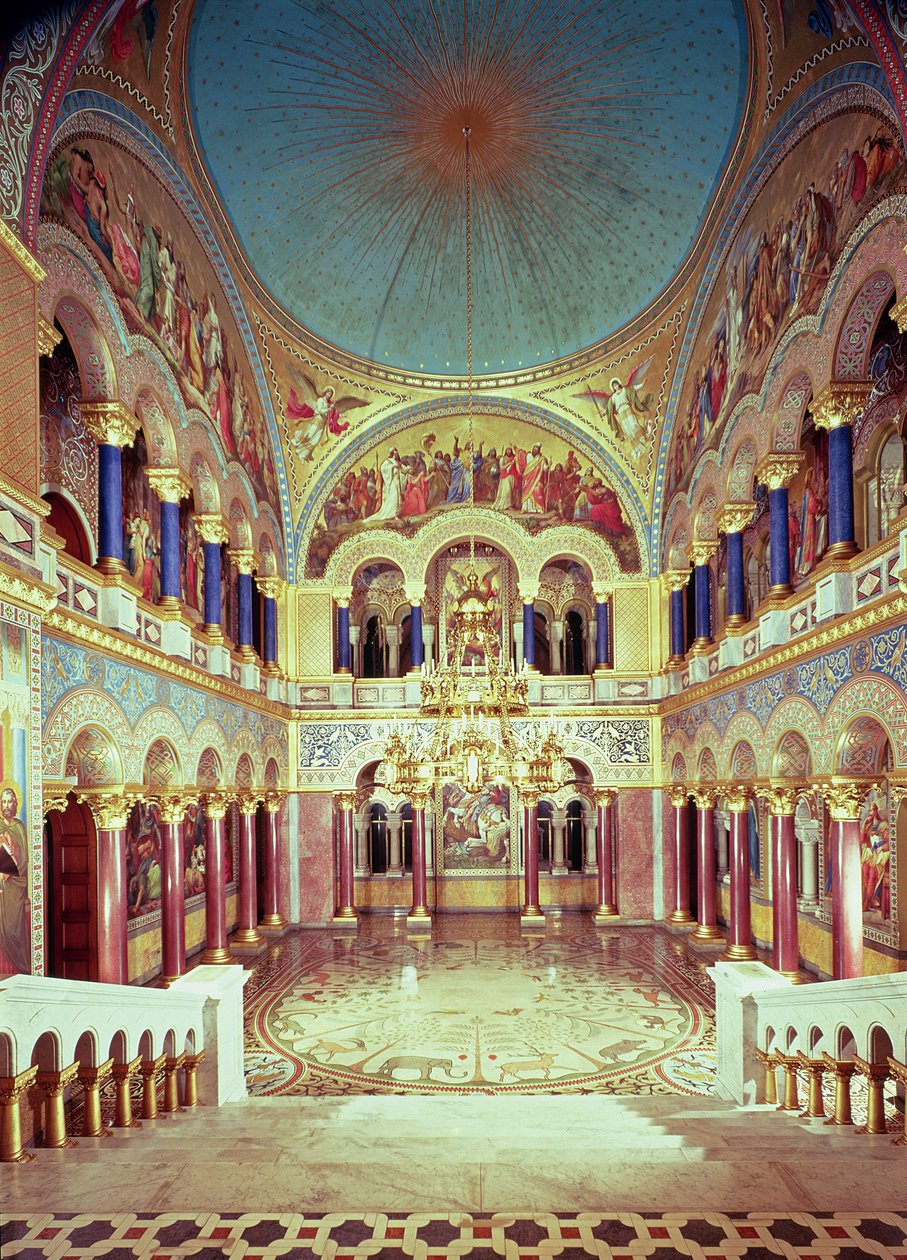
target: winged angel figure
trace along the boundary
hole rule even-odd
[[[573,397],[593,402],[599,414],[603,416],[615,437],[624,443],[632,459],[639,460],[644,456],[648,432],[648,421],[654,402],[654,394],[642,391],[646,375],[653,361],[652,357],[636,366],[624,385],[618,377],[611,378],[609,390],[595,390],[590,387]]]
[[[349,422],[342,422],[341,417],[348,411],[369,405],[369,400],[351,395],[336,399],[334,387],[328,386],[322,391],[318,390],[312,378],[302,372],[302,389],[311,401],[301,401],[295,387],[291,389],[284,417],[292,434],[290,442],[302,463],[313,459],[315,450],[328,435],[339,436],[349,428]]]

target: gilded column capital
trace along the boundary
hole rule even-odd
[[[613,593],[613,583],[598,581],[593,581],[591,585],[594,598],[598,604],[607,602],[611,597]]]
[[[805,457],[802,452],[783,452],[774,450],[767,453],[757,465],[754,471],[755,479],[770,491],[787,488],[802,467]]]
[[[411,606],[420,606],[424,603],[426,592],[424,584],[419,585],[415,584],[404,584],[404,593],[407,600]]]
[[[206,791],[204,795],[204,801],[206,817],[211,820],[217,821],[225,818],[229,801],[229,795],[221,788],[214,790]]]
[[[690,571],[688,567],[685,569],[674,569],[662,571],[661,580],[670,593],[684,590],[688,584],[690,576]]]
[[[249,816],[254,815],[263,798],[261,792],[250,789],[239,792],[237,799],[237,804],[240,815]]]
[[[112,1075],[113,1063],[113,1057],[98,1066],[86,1066],[78,1065],[78,1080],[83,1085],[93,1086],[102,1082]]]
[[[158,797],[159,809],[162,822],[169,826],[182,824],[189,801],[179,792]]]
[[[674,784],[665,789],[670,800],[672,807],[676,809],[681,809],[685,807],[691,794],[690,790],[685,784]]]
[[[832,429],[847,424],[852,424],[863,412],[873,388],[872,381],[832,381],[819,394],[814,396],[810,406],[810,411],[817,429]]]
[[[222,544],[228,542],[229,536],[227,524],[222,514],[215,512],[195,513],[193,519],[197,532],[203,543],[212,544]]]
[[[797,788],[788,783],[777,781],[772,781],[766,795],[771,815],[779,817],[795,815],[796,810],[798,794]]]
[[[255,567],[256,558],[254,549],[247,547],[241,547],[237,548],[229,548],[227,554],[228,558],[236,568],[239,574],[244,575],[251,576]]]
[[[907,294],[899,299],[891,309],[890,314],[901,333],[907,331]]]
[[[277,576],[268,576],[260,574],[256,576],[256,583],[261,594],[266,598],[277,599],[281,594],[284,588],[284,580]]]
[[[7,1105],[12,1105],[18,1102],[20,1096],[34,1084],[39,1069],[36,1064],[25,1069],[14,1077],[0,1077],[0,1104]]]
[[[42,784],[42,809],[45,814],[53,811],[62,812],[67,808],[69,794],[75,786],[64,781],[52,780],[44,780]]]
[[[334,593],[334,600],[338,608],[343,608],[348,609],[350,605],[352,597],[349,593]]]
[[[87,430],[98,443],[113,445],[121,448],[132,444],[139,426],[138,418],[119,400],[83,400],[78,403],[81,418]]]
[[[613,803],[616,796],[616,789],[605,787],[597,787],[593,789],[593,799],[597,808],[609,808]]]
[[[145,470],[148,481],[156,495],[161,502],[178,503],[189,496],[192,490],[192,484],[190,478],[178,467],[153,467]]]
[[[734,533],[741,533],[751,521],[755,506],[753,502],[733,501],[723,505],[718,516],[718,529],[725,534]]]
[[[51,356],[62,340],[62,334],[48,321],[39,312],[37,327],[37,344],[39,356]]]
[[[334,799],[339,810],[345,813],[354,811],[356,807],[356,792],[342,792],[334,793]]]
[[[419,811],[423,812],[427,810],[430,804],[432,796],[431,789],[421,791],[414,791],[410,793],[411,806],[414,811]]]
[[[716,807],[717,801],[717,789],[714,787],[705,787],[699,786],[693,791],[692,796],[697,809],[701,812],[712,810]]]
[[[530,787],[519,787],[519,794],[520,802],[523,808],[532,809],[537,807],[539,801],[540,795],[539,791]]]
[[[727,785],[722,790],[729,812],[734,813],[744,813],[748,811],[752,790],[750,786],[746,784],[735,783]]]
[[[855,821],[859,819],[863,800],[867,792],[879,785],[875,783],[835,776],[830,780],[819,783],[817,786],[827,805],[833,821]]]
[[[263,803],[266,812],[275,816],[280,811],[283,801],[282,793],[272,789],[266,792]]]
[[[91,810],[100,831],[117,831],[126,827],[129,814],[134,804],[144,799],[144,792],[138,789],[127,790],[123,787],[108,787],[104,788],[89,788],[79,792],[77,799],[79,803],[87,804]]]
[[[67,1086],[75,1080],[79,1071],[80,1065],[77,1061],[58,1071],[52,1070],[37,1072],[36,1082],[44,1091],[47,1096],[54,1097],[61,1095]]]
[[[718,540],[717,539],[702,539],[694,541],[691,545],[690,550],[690,556],[693,566],[696,567],[707,564],[713,555],[715,555],[718,549]]]

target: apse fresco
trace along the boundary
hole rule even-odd
[[[860,37],[863,29],[851,12],[847,0],[812,0],[811,4],[800,0],[777,0],[773,3],[762,5],[762,12],[769,23],[767,34],[772,54],[768,64],[767,96],[769,108],[774,108],[792,87],[791,80],[806,63],[813,64],[831,54],[841,41]]]
[[[277,505],[278,495],[269,436],[255,396],[238,331],[215,274],[193,232],[181,212],[148,171],[119,148],[93,135],[72,138],[50,158],[42,194],[42,213],[64,223],[82,239],[116,294],[128,331],[149,337],[166,359],[177,378],[187,407],[198,408],[210,417],[228,454],[243,463],[260,497]]]
[[[507,870],[510,856],[510,789],[500,784],[488,784],[477,793],[471,793],[458,784],[444,784],[441,790],[444,871],[474,871],[478,869]]]
[[[0,623],[0,973],[28,973],[32,971],[31,948],[31,880],[28,832],[29,801],[30,695],[28,637],[31,631],[2,619]]]
[[[887,125],[871,114],[851,114],[832,120],[811,133],[783,160],[739,228],[706,308],[701,334],[687,371],[671,445],[667,474],[667,494],[685,487],[702,450],[717,447],[736,402],[758,387],[769,359],[783,332],[796,318],[817,311],[829,275],[852,228],[878,200],[904,181],[904,165],[899,143]]]
[[[476,505],[503,513],[533,533],[551,525],[572,524],[607,538],[623,571],[638,571],[640,561],[637,543],[614,488],[607,478],[560,438],[535,427],[509,418],[484,417],[475,425],[475,450],[469,459],[467,423],[460,417],[443,417],[384,440],[333,484],[312,537],[307,560],[307,577],[321,577],[333,550],[346,538],[375,528],[394,529],[410,537],[426,521],[472,501],[473,490]]]

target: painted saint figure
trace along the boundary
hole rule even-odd
[[[28,888],[28,840],[26,828],[18,816],[19,812],[20,789],[17,784],[7,781],[0,786],[0,971],[15,973],[30,973],[30,934]]]

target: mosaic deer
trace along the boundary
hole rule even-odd
[[[538,1056],[535,1060],[516,1061],[500,1064],[500,1081],[504,1080],[507,1075],[511,1076],[518,1080],[522,1079],[519,1073],[530,1072],[542,1073],[545,1080],[550,1079],[550,1070],[555,1061],[556,1055],[548,1053],[541,1053],[537,1048],[529,1046],[529,1049],[534,1051]]]

